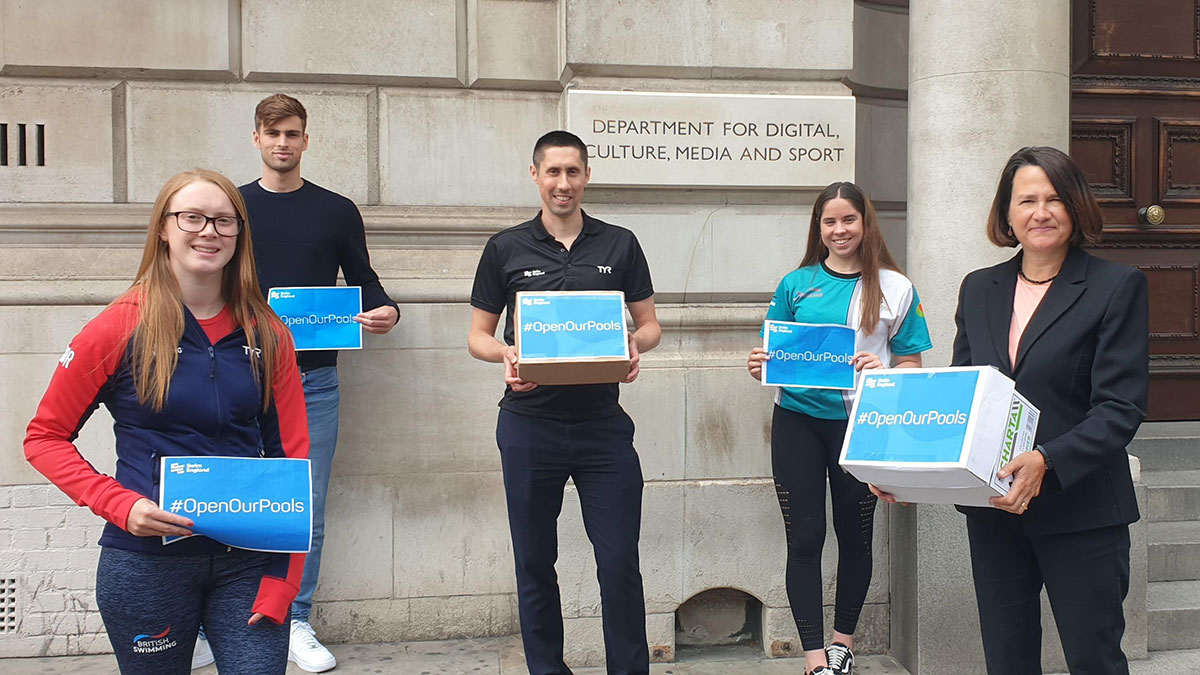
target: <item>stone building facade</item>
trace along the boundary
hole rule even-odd
[[[471,277],[487,236],[533,215],[539,200],[526,172],[533,140],[563,125],[566,90],[856,95],[856,177],[877,204],[891,250],[907,265],[922,294],[936,345],[927,363],[947,361],[958,278],[997,257],[979,233],[996,172],[1013,148],[1034,142],[1067,145],[1067,0],[994,3],[983,0],[645,0],[186,0],[180,3],[121,0],[3,1],[0,5],[0,120],[7,135],[7,162],[0,162],[0,503],[0,657],[108,651],[92,592],[100,520],[50,488],[21,458],[21,438],[53,366],[73,334],[128,284],[137,263],[151,201],[167,176],[195,165],[220,170],[239,184],[259,176],[259,157],[251,144],[253,106],[265,95],[281,91],[297,96],[310,112],[305,178],[353,198],[364,214],[374,265],[404,314],[398,329],[341,358],[342,425],[329,502],[327,541],[314,625],[330,641],[386,641],[516,633],[515,589],[494,425],[502,383],[498,367],[472,360],[465,351]],[[777,656],[800,649],[783,586],[784,535],[769,471],[770,394],[743,371],[772,289],[801,256],[814,189],[665,189],[593,187],[584,199],[589,213],[635,230],[650,261],[664,333],[663,345],[643,359],[643,376],[621,396],[634,421],[646,481],[642,549],[650,640],[661,660],[675,652],[677,610],[727,612],[725,601],[687,605],[705,591],[733,588],[755,613],[764,649]],[[875,532],[876,571],[862,619],[861,651],[898,653],[914,672],[934,673],[935,629],[978,643],[960,609],[973,612],[961,527],[951,509],[923,507],[902,513],[880,507]],[[569,489],[561,520],[560,574],[570,657],[579,664],[601,660],[599,594],[576,500]],[[979,93],[997,86],[1014,96],[1049,90],[1053,105],[1017,110],[1020,124],[981,103]],[[99,470],[112,471],[112,435],[100,410],[77,443]],[[1032,55],[999,48],[1017,35],[1045,37],[1048,47]],[[832,555],[826,555],[826,603],[832,605]],[[953,194],[934,186],[966,180]]]

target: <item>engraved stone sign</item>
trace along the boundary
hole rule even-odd
[[[656,93],[570,90],[566,94],[566,128],[581,137],[588,146],[593,185],[612,186],[820,188],[834,181],[854,179],[855,133],[855,99],[851,96],[814,96]]]

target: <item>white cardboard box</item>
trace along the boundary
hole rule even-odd
[[[997,479],[996,472],[1018,454],[1032,450],[1040,411],[1015,390],[1014,382],[993,367],[973,367],[870,370],[862,373],[839,464],[861,481],[870,483],[906,502],[989,506],[988,498],[1007,494],[1012,479]]]

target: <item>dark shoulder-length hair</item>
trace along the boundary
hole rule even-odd
[[[806,251],[799,267],[815,265],[822,261],[830,254],[821,237],[821,222],[824,209],[827,203],[837,198],[847,199],[861,215],[862,237],[860,248],[860,257],[862,290],[860,328],[864,334],[869,335],[873,333],[879,321],[881,305],[883,298],[879,276],[880,269],[889,269],[897,272],[901,271],[889,251],[881,232],[874,207],[861,188],[852,182],[835,182],[824,189],[818,196],[813,206]]]
[[[1019,243],[1010,226],[1008,216],[1015,174],[1024,166],[1038,166],[1044,171],[1064,205],[1071,220],[1072,230],[1069,242],[1073,246],[1094,245],[1100,242],[1103,225],[1101,211],[1083,171],[1069,156],[1056,148],[1045,146],[1029,146],[1019,150],[1010,157],[1001,175],[987,221],[987,232],[989,240],[995,245],[1003,247],[1016,247]]]

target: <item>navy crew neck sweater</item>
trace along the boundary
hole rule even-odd
[[[364,311],[387,305],[399,308],[387,295],[370,263],[362,217],[354,203],[345,197],[306,180],[299,189],[289,192],[272,192],[265,189],[256,180],[239,187],[247,207],[259,282],[265,297],[271,287],[310,286],[335,286],[340,269],[347,285],[361,286]],[[297,351],[297,362],[302,371],[337,365],[336,350]]]

